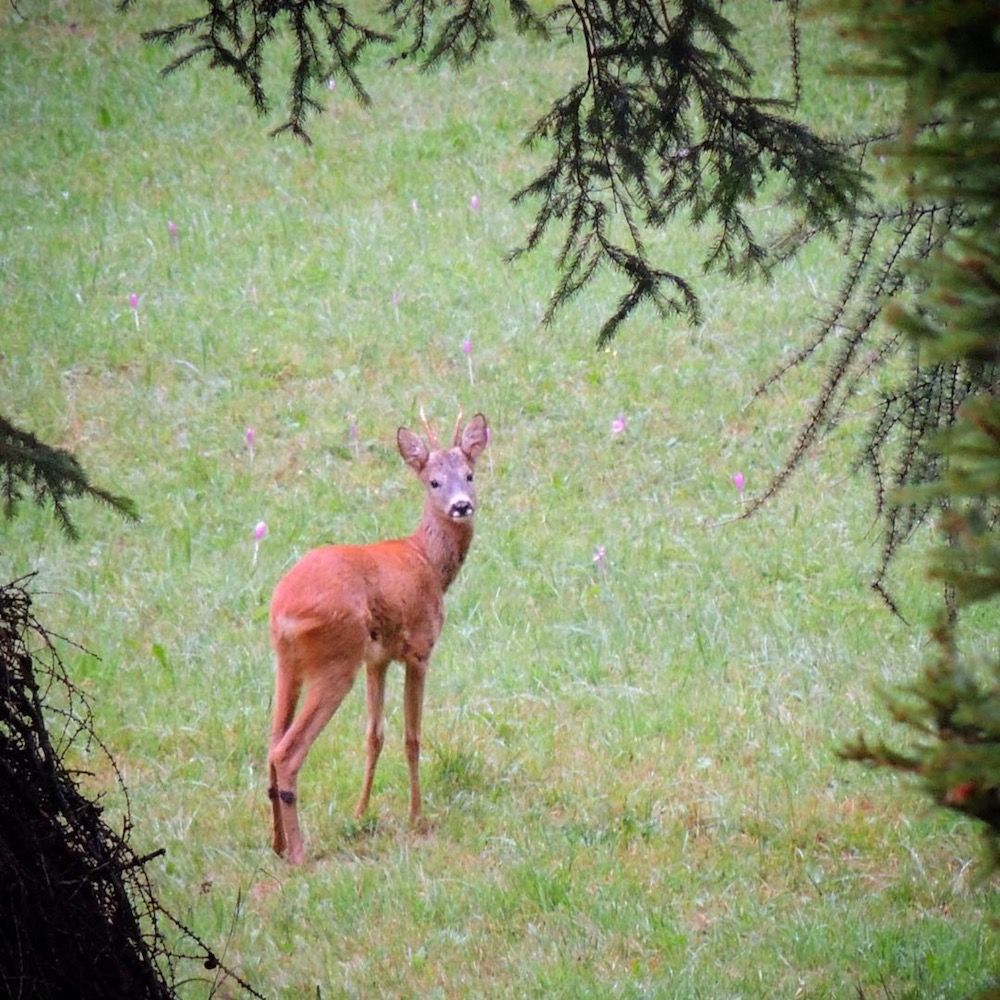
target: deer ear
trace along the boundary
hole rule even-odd
[[[429,455],[428,449],[420,437],[405,427],[400,427],[397,432],[397,445],[400,455],[406,463],[418,473],[423,469],[427,462]]]
[[[480,412],[472,418],[462,432],[459,447],[470,461],[474,461],[481,453],[489,442],[489,431],[485,417]]]

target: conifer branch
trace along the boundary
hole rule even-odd
[[[865,459],[874,476],[885,528],[882,567],[872,586],[892,604],[884,584],[885,568],[894,551],[933,508],[941,512],[939,527],[944,543],[931,557],[930,575],[945,586],[942,615],[933,633],[935,656],[913,683],[885,696],[891,716],[910,730],[911,742],[903,752],[862,736],[842,749],[842,757],[916,776],[936,804],[981,823],[988,871],[1000,866],[1000,664],[993,632],[978,656],[960,655],[957,632],[965,606],[1000,599],[1000,390],[1000,174],[995,70],[1000,52],[996,34],[996,5],[985,0],[948,0],[923,6],[918,16],[900,18],[898,5],[890,1],[837,0],[846,27],[868,51],[871,72],[906,80],[905,112],[898,138],[884,148],[906,173],[911,196],[924,207],[895,223],[895,242],[865,297],[890,294],[906,279],[914,293],[884,310],[893,329],[913,343],[908,379],[884,395],[870,428]],[[919,124],[940,114],[946,119],[928,128]]]
[[[691,285],[651,261],[642,234],[662,227],[685,211],[696,226],[713,226],[716,234],[703,264],[740,277],[768,272],[771,261],[745,214],[764,178],[776,178],[784,185],[784,199],[815,233],[830,232],[851,213],[863,181],[850,156],[785,115],[790,103],[752,96],[753,68],[736,45],[736,27],[723,16],[718,3],[683,1],[669,18],[663,5],[630,0],[623,5],[591,0],[576,0],[559,11],[584,41],[587,77],[553,105],[529,134],[525,144],[551,149],[549,166],[513,196],[516,203],[529,198],[539,202],[534,225],[512,258],[535,248],[552,225],[565,225],[563,248],[556,261],[562,269],[586,261],[556,287],[545,316],[549,318],[583,288],[600,267],[623,272],[631,286],[599,333],[598,344],[606,343],[640,302],[650,300],[665,314],[678,312],[695,323],[701,315]],[[610,237],[608,219],[621,219],[626,241]],[[572,254],[573,247],[587,247],[594,255]]]
[[[0,415],[0,495],[2,499],[4,516],[11,520],[18,504],[27,493],[38,506],[51,503],[56,519],[67,536],[75,540],[80,536],[70,514],[68,504],[71,499],[86,496],[105,504],[129,521],[138,521],[138,515],[133,501],[125,496],[117,495],[91,483],[76,458],[68,451],[47,445],[30,433],[19,429]]]
[[[946,160],[958,139],[968,151],[989,134],[990,121],[952,123],[929,107],[922,119],[839,140],[824,137],[796,118],[803,82],[800,0],[784,0],[790,92],[786,100],[758,95],[752,63],[722,0],[565,0],[543,16],[525,0],[507,0],[517,28],[580,41],[580,76],[538,119],[523,141],[545,157],[537,174],[512,195],[515,204],[531,203],[535,216],[522,242],[507,255],[513,261],[554,237],[559,276],[542,317],[547,324],[601,273],[617,274],[625,289],[595,330],[599,347],[608,343],[642,304],[649,303],[661,317],[700,322],[700,305],[694,284],[658,256],[655,234],[682,219],[708,236],[703,266],[742,279],[767,276],[820,236],[841,239],[846,265],[838,293],[800,346],[758,385],[754,399],[801,365],[825,366],[823,388],[802,423],[785,463],[744,512],[749,517],[784,487],[809,453],[848,414],[873,371],[894,357],[902,339],[880,333],[879,317],[892,298],[920,290],[923,279],[918,266],[968,224],[970,190],[947,185],[893,202],[875,194],[865,173],[875,150],[881,157],[917,139],[924,165]],[[290,36],[295,51],[288,90],[288,120],[278,128],[309,142],[306,122],[320,109],[314,88],[331,75],[345,77],[363,102],[369,99],[360,76],[359,57],[376,45],[395,50],[392,62],[413,57],[425,70],[446,60],[458,66],[476,57],[495,35],[490,0],[387,0],[380,21],[374,13],[356,18],[347,5],[327,0],[205,0],[205,13],[146,34],[166,46],[194,42],[167,70],[203,56],[241,81],[262,113],[270,104],[261,79],[266,46],[280,35]],[[893,397],[860,451],[859,462],[871,471],[877,512],[885,518],[879,584],[892,557],[914,526],[911,514],[886,502],[887,490],[917,482],[932,467],[921,458],[920,434],[932,435],[951,418],[947,409],[932,408],[917,419],[918,386],[914,382]],[[750,212],[765,181],[792,220],[775,238],[762,233]]]

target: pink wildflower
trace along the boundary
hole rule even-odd
[[[260,544],[268,533],[268,527],[266,521],[261,520],[256,525],[253,532],[254,540],[254,545],[252,565],[256,566],[258,560]]]

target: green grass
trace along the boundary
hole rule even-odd
[[[696,330],[641,314],[609,352],[594,352],[593,333],[621,289],[604,278],[546,329],[538,324],[555,279],[549,248],[511,267],[502,258],[527,232],[532,212],[507,200],[541,162],[517,141],[580,58],[574,49],[506,36],[468,73],[371,70],[372,108],[362,110],[341,87],[314,128],[312,148],[270,139],[232,83],[203,69],[160,80],[164,55],[136,41],[157,4],[123,19],[98,2],[53,2],[0,13],[0,175],[3,411],[47,440],[72,448],[95,479],[136,499],[144,518],[136,528],[93,506],[75,506],[84,541],[67,543],[48,512],[25,507],[3,530],[0,573],[9,579],[36,568],[39,617],[100,657],[64,652],[129,786],[137,850],[168,849],[150,868],[161,898],[267,996],[793,997],[967,997],[999,966],[996,891],[973,878],[976,835],[897,782],[837,761],[833,750],[858,729],[887,730],[875,685],[907,680],[920,662],[936,600],[921,581],[921,541],[900,563],[895,586],[914,626],[888,616],[864,586],[878,557],[865,483],[847,473],[858,428],[845,427],[762,516],[743,524],[730,474],[740,468],[755,492],[781,464],[818,375],[794,378],[767,402],[743,408],[753,386],[804,333],[837,282],[838,250],[817,245],[767,287],[703,279],[704,324]],[[399,672],[391,676],[387,740],[368,823],[349,819],[363,769],[363,698],[358,688],[313,748],[300,784],[310,861],[295,871],[270,854],[264,770],[272,674],[265,615],[271,587],[298,555],[324,540],[365,541],[409,531],[419,515],[420,492],[392,446],[398,423],[417,424],[420,404],[447,426],[460,405],[489,415],[495,442],[479,476],[481,507],[472,555],[448,597],[448,621],[433,661],[425,717],[426,835],[407,829]],[[865,87],[817,80],[806,97],[818,119],[877,111]],[[679,227],[662,241],[673,267],[696,275],[706,235]],[[781,35],[776,5],[760,2],[749,20],[762,41]],[[113,814],[121,802],[106,768],[95,782]],[[271,529],[253,566],[252,526],[263,517]],[[473,338],[474,386],[460,344]],[[242,438],[247,425],[258,434],[252,463]],[[619,412],[630,420],[624,435],[609,432]],[[137,325],[127,302],[141,295]]]

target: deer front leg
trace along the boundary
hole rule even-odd
[[[429,654],[407,658],[404,689],[405,748],[410,777],[410,822],[415,825],[420,820],[422,809],[419,774],[419,765],[422,711],[425,680],[429,658]]]
[[[366,690],[367,708],[366,751],[366,767],[362,789],[355,811],[355,818],[359,820],[363,817],[369,802],[376,766],[384,744],[384,699],[388,662],[367,665],[367,686]]]

